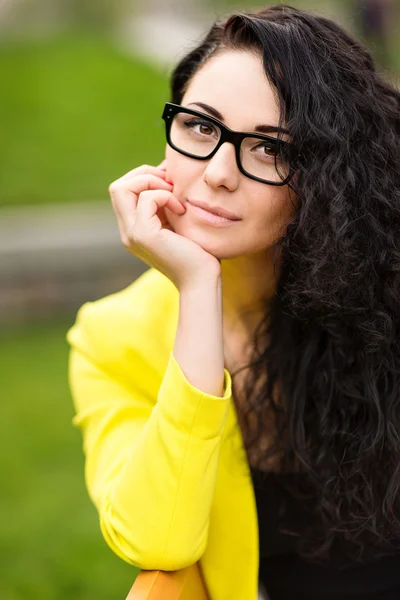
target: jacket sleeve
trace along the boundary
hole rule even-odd
[[[119,375],[117,358],[110,356],[109,361],[92,332],[96,329],[96,319],[91,318],[91,302],[81,308],[76,322],[66,336],[70,345],[69,380],[76,411],[73,423],[82,430],[85,456],[85,478],[89,494],[98,511],[102,533],[110,548],[124,560],[142,569],[176,570],[194,564],[204,552],[207,542],[210,511],[216,484],[221,438],[227,420],[231,393],[230,373],[225,368],[224,397],[216,397],[202,392],[188,382],[171,350],[165,372],[159,379],[137,344],[129,353],[130,376],[129,381]]]

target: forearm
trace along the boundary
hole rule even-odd
[[[161,278],[151,273],[142,283],[144,292],[138,287],[137,296],[129,298],[127,309],[121,311],[119,301],[88,303],[80,313],[78,321],[68,335],[71,347],[70,377],[77,413],[73,422],[83,430],[86,459],[86,480],[90,496],[98,509],[103,533],[110,547],[125,560],[143,569],[177,570],[198,561],[206,548],[211,505],[214,497],[221,442],[231,404],[231,379],[228,371],[221,369],[221,375],[225,375],[225,395],[210,395],[192,385],[186,378],[170,347],[160,346],[158,333],[168,316],[168,302],[163,302]],[[218,306],[218,285],[198,286],[201,296],[193,296],[198,319],[210,313],[209,306]],[[213,370],[218,375],[215,358],[207,355],[206,341],[211,335],[211,352],[215,349],[217,327],[202,330],[201,322],[194,320],[201,332],[199,343],[210,362],[204,365],[206,376]],[[183,308],[192,298],[193,287],[182,294]],[[186,365],[186,350],[183,337],[183,359],[178,337],[178,357]],[[155,325],[152,310],[155,306],[159,310]],[[186,325],[188,313],[184,310],[181,317]],[[116,313],[120,324],[114,333]],[[149,321],[142,319],[147,310]],[[127,322],[126,312],[133,317]],[[153,278],[160,287],[153,286]],[[136,311],[131,311],[132,301]],[[213,305],[210,299],[214,293]]]
[[[223,396],[224,372],[224,364],[222,314],[222,289],[220,276],[203,281],[188,286],[180,291],[179,318],[173,353],[187,379],[192,385],[208,394],[216,396]]]

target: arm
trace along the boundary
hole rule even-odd
[[[222,323],[221,279],[219,276],[182,288],[180,295],[179,319],[174,349],[174,355],[186,377],[193,385],[206,393],[218,396],[223,396],[224,370],[224,361]]]
[[[212,337],[214,324],[220,322],[219,285],[207,289],[204,285],[185,291],[180,299],[180,312],[174,352],[170,354],[167,368],[161,382],[150,381],[151,366],[141,350],[147,331],[138,323],[136,339],[130,352],[132,376],[128,386],[118,373],[118,360],[99,351],[103,315],[95,315],[90,304],[81,309],[77,325],[68,333],[72,348],[70,358],[70,383],[77,411],[74,423],[82,428],[86,458],[86,480],[90,495],[99,512],[101,528],[107,543],[121,558],[143,569],[175,570],[194,564],[204,552],[207,541],[209,514],[215,487],[221,438],[226,422],[231,395],[231,381],[228,371],[223,370],[222,350]],[[177,359],[182,360],[182,369]]]

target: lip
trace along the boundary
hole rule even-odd
[[[193,206],[200,208],[214,215],[228,219],[232,221],[237,221],[241,220],[241,218],[227,210],[220,207],[214,207],[207,204],[203,202],[187,199],[187,202]]]
[[[193,214],[195,218],[209,226],[215,227],[217,228],[230,227],[239,221],[222,217],[193,204],[187,201],[187,205],[189,212]]]

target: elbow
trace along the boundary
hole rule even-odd
[[[154,526],[156,519],[146,528],[141,524],[136,527],[134,523],[128,525],[116,517],[109,505],[107,510],[100,515],[100,525],[103,536],[110,549],[123,560],[139,569],[171,571],[179,570],[190,566],[198,561],[205,551],[207,540],[207,536],[197,543],[192,539],[190,544],[185,544],[181,536],[177,539],[172,539],[167,533],[169,528],[160,523],[156,531]]]

